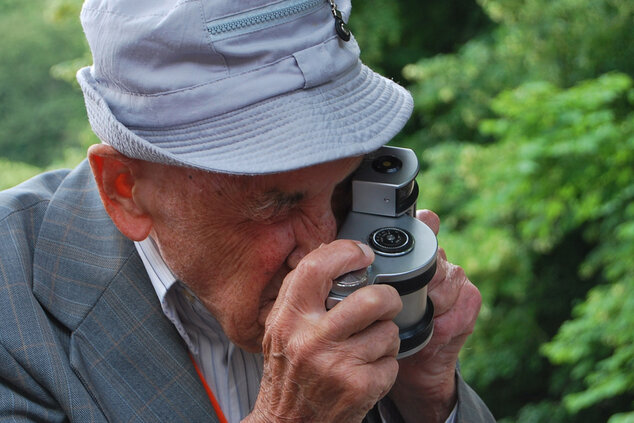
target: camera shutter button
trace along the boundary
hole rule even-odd
[[[346,296],[358,289],[368,284],[368,279],[367,268],[363,268],[361,269],[347,273],[335,279],[332,287],[331,292],[342,296]]]

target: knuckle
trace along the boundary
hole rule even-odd
[[[373,397],[377,399],[381,398],[388,393],[397,377],[399,367],[396,359],[394,357],[390,358],[384,358],[381,362],[380,366],[376,366],[371,373],[368,374],[367,382],[367,386]]]
[[[295,270],[295,272],[298,277],[302,277],[314,275],[320,268],[319,262],[314,256],[309,254],[302,259],[298,264]]]
[[[371,289],[358,290],[357,300],[363,308],[372,308],[381,303],[384,295],[381,295],[381,289],[377,286],[372,286]]]
[[[370,388],[376,381],[371,378],[368,372],[364,371],[354,373],[348,373],[342,377],[342,384],[345,388],[344,389],[346,394],[350,399],[347,401],[358,401],[361,399],[368,398],[363,402],[371,400]]]
[[[475,306],[474,308],[480,309],[482,302],[482,296],[479,290],[475,285],[470,282],[467,285],[469,293],[469,296],[471,300],[473,305]]]
[[[334,340],[339,338],[345,331],[346,322],[342,319],[325,319],[316,327],[314,332],[316,336],[325,341],[332,339]]]
[[[399,341],[400,344],[399,328],[396,323],[392,321],[388,321],[388,335],[391,340],[395,341]]]
[[[461,281],[468,281],[468,279],[464,270],[461,266],[453,264],[451,264],[449,273],[451,278]]]
[[[382,284],[376,284],[365,287],[356,292],[356,296],[357,308],[367,310],[368,312],[383,313],[398,313],[402,308],[402,300],[396,289],[388,285]]]
[[[469,290],[468,297],[468,308],[472,311],[471,313],[472,317],[472,321],[471,325],[473,326],[475,325],[475,321],[480,311],[482,303],[482,297],[480,292],[475,285],[468,283]]]

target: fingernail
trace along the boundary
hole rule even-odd
[[[363,243],[357,242],[358,247],[360,248],[367,257],[373,257],[374,254],[372,249],[368,245]]]

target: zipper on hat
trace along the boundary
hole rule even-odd
[[[284,5],[277,4],[215,21],[208,25],[207,29],[213,39],[217,40],[270,27],[278,24],[282,21],[289,21],[300,16],[306,15],[323,5],[324,0],[294,0],[292,1],[284,2]]]
[[[335,30],[339,37],[346,42],[350,40],[351,36],[351,32],[346,22],[344,22],[341,12],[338,9],[336,3],[332,0],[328,0],[330,4],[332,13],[335,20]]]

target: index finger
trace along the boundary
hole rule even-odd
[[[337,240],[312,251],[301,260],[296,268],[287,275],[280,289],[278,296],[277,307],[281,299],[304,313],[317,312],[325,312],[325,301],[332,286],[332,281],[340,275],[369,266],[374,259],[374,254],[369,246],[350,240]]]
[[[440,220],[437,214],[429,210],[418,210],[416,213],[416,217],[421,221],[431,228],[435,235],[438,235],[439,230]]]

